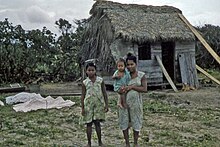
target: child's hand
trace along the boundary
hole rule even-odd
[[[123,86],[119,89],[118,93],[120,94],[125,93],[125,87]]]
[[[133,85],[130,85],[125,87],[126,91],[126,92],[132,90],[133,89]]]
[[[124,86],[122,86],[121,89],[124,94],[126,91],[126,87]]]

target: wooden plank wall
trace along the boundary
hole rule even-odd
[[[157,55],[161,57],[161,44],[159,43],[151,44],[151,60],[138,60],[138,45],[136,44],[132,44],[128,42],[123,42],[121,39],[117,40],[112,44],[111,43],[111,47],[110,47],[115,60],[120,57],[126,56],[127,53],[130,52],[134,54],[137,58],[137,60],[138,70],[142,71],[146,73],[146,77],[148,82],[148,85],[154,84],[159,84],[163,83],[163,74],[161,69],[158,63],[155,58],[156,54]],[[112,83],[111,78],[107,77],[104,77],[104,78],[106,82],[111,84]]]
[[[142,71],[146,73],[146,77],[148,81],[148,85],[158,85],[163,83],[163,73],[157,61],[156,60],[155,56],[159,56],[161,59],[162,55],[161,44],[160,42],[152,44],[151,45],[151,60],[138,60],[138,66],[138,70]],[[191,55],[190,59],[191,61],[189,62],[194,62],[193,65],[195,62],[195,42],[194,41],[190,42],[176,42],[175,45],[175,71],[178,78],[179,76],[179,81],[176,82],[182,82],[178,58],[179,54],[183,54],[186,53]],[[122,40],[118,40],[118,41],[111,45],[111,51],[112,49],[114,53],[113,54],[115,58],[117,58],[126,55],[128,51],[132,52],[133,53],[137,56],[137,60],[138,58],[138,46],[133,44],[133,45],[129,43],[123,43],[123,41]],[[113,75],[110,75],[110,77],[107,77],[104,78],[111,83],[112,83],[111,77]],[[193,75],[197,82],[197,73],[194,73]]]
[[[138,70],[142,71],[146,73],[146,77],[147,79],[148,85],[153,85],[162,84],[163,82],[163,74],[161,69],[157,61],[156,60],[155,56],[158,55],[160,58],[161,56],[161,44],[159,43],[154,43],[156,44],[151,44],[151,60],[138,60]]]
[[[146,73],[146,77],[149,84],[152,83],[161,83],[163,80],[163,76],[162,71],[159,65],[156,61],[157,60],[139,60],[138,70],[139,68],[139,70],[144,72]]]
[[[195,44],[192,40],[192,42],[183,42],[177,41],[175,44],[175,66],[176,80],[177,82],[182,83],[181,74],[179,64],[178,58],[179,54],[185,53],[189,53],[193,55],[195,55]]]
[[[181,82],[183,83],[187,83],[189,86],[198,87],[198,80],[196,68],[195,55],[195,42],[176,42],[176,53],[175,58],[177,62],[179,62],[180,63],[175,65],[177,66],[176,68],[179,75],[180,73]]]
[[[175,59],[178,60],[178,54],[181,53],[189,53],[193,55],[195,55],[195,42],[176,42],[175,49],[176,50]]]

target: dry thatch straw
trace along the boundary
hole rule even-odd
[[[179,9],[169,6],[151,6],[132,4],[122,4],[114,2],[108,1],[97,1],[93,6],[90,12],[91,16],[88,20],[87,28],[84,37],[84,44],[81,50],[84,52],[84,56],[82,58],[82,62],[89,58],[100,58],[103,64],[107,65],[106,61],[112,60],[111,53],[109,47],[112,42],[113,41],[118,38],[121,38],[126,41],[138,43],[162,41],[173,41],[180,40],[178,41],[194,40],[195,38],[192,32],[188,28],[184,22],[179,18],[178,13],[182,13]]]

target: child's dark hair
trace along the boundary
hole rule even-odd
[[[136,65],[137,61],[136,55],[135,57],[132,53],[129,53],[127,54],[126,63],[128,60],[132,60]]]
[[[119,58],[116,63],[117,65],[119,62],[123,62],[126,67],[126,62],[123,58]]]
[[[96,66],[93,62],[89,62],[88,64],[87,62],[86,69],[87,70],[89,66],[91,66],[95,68],[96,70]]]
[[[94,67],[96,71],[96,65],[92,62],[90,62],[86,64],[86,69],[87,71],[88,67]],[[86,73],[87,78],[88,76],[88,74]],[[96,74],[95,73],[95,75],[96,75]]]

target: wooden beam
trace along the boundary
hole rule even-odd
[[[198,70],[202,73],[207,77],[217,84],[220,85],[220,81],[219,81],[208,73],[200,67],[197,65],[196,66],[197,70]]]
[[[9,87],[2,87],[4,88],[0,88],[0,93],[10,93],[17,92],[21,92],[25,91],[25,87],[17,87],[13,88]]]
[[[178,91],[172,80],[166,70],[165,67],[164,67],[162,62],[159,56],[156,56],[156,58],[161,68],[163,73],[171,86],[175,92],[179,92]]]
[[[74,93],[42,93],[40,94],[44,97],[51,96],[81,96],[81,93],[76,93],[78,92]]]
[[[182,14],[178,14],[179,16],[183,21],[191,30],[200,41],[208,51],[214,58],[220,65],[220,58],[215,52],[203,38],[198,32],[189,22]]]

